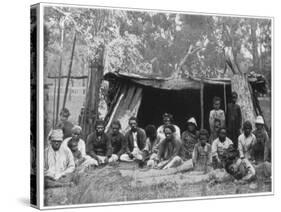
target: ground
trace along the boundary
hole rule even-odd
[[[193,197],[198,197],[222,195],[245,194],[252,193],[267,192],[271,192],[271,182],[261,180],[257,180],[251,183],[242,185],[238,184],[228,175],[222,169],[205,175],[201,172],[190,171],[184,172],[180,171],[176,173],[172,170],[171,171],[139,169],[136,164],[120,163],[113,166],[109,166],[87,170],[86,172],[79,176],[75,176],[73,180],[77,184],[71,187],[50,189],[45,190],[45,202],[46,206],[51,206],[75,204],[100,203],[125,201],[146,200],[151,200],[172,198]]]

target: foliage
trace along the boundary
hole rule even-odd
[[[271,20],[239,17],[196,15],[169,13],[144,12],[106,9],[95,9],[64,7],[45,7],[45,24],[49,32],[49,41],[46,49],[48,57],[48,73],[56,73],[58,68],[58,57],[63,50],[63,71],[67,70],[74,33],[78,34],[75,56],[74,69],[75,75],[87,74],[87,64],[89,60],[94,60],[101,57],[100,53],[104,51],[104,61],[105,71],[123,71],[155,76],[169,77],[175,72],[182,77],[194,76],[201,77],[225,77],[225,67],[224,48],[230,45],[233,49],[234,55],[240,67],[244,72],[251,71],[265,74],[270,82],[271,60]],[[65,27],[63,49],[61,49],[60,35],[62,27]]]

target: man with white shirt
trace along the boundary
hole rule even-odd
[[[225,153],[225,151],[234,143],[227,137],[226,136],[226,128],[223,127],[219,129],[218,134],[218,138],[215,139],[212,144],[212,150],[213,164],[214,168],[223,168],[222,156],[223,157]]]
[[[143,159],[143,152],[142,152],[145,146],[146,142],[146,136],[145,132],[142,128],[138,127],[137,122],[137,118],[135,117],[131,117],[129,120],[129,125],[131,129],[127,132],[125,136],[126,144],[126,153],[125,153],[120,156],[120,160],[123,161],[130,162],[136,160],[142,161]]]
[[[68,148],[62,148],[61,146],[63,139],[63,132],[61,129],[57,129],[52,131],[50,136],[51,142],[47,148],[45,149],[44,160],[44,168],[45,186],[46,188],[51,187],[60,187],[64,186],[71,185],[71,183],[69,179],[69,174],[71,174],[75,169],[75,165],[72,153],[71,152]]]

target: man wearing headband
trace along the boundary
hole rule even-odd
[[[69,185],[67,176],[74,171],[75,167],[74,160],[71,151],[67,148],[62,148],[61,146],[63,139],[63,133],[61,129],[56,129],[58,130],[53,130],[50,135],[50,143],[48,147],[46,148],[44,156],[44,169],[45,183],[45,187],[58,187],[62,186]]]

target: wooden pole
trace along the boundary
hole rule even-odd
[[[204,84],[202,79],[201,78],[200,87],[200,98],[201,114],[201,129],[205,128],[204,127]]]
[[[71,73],[72,66],[73,62],[74,53],[76,41],[76,32],[75,30],[74,38],[73,42],[71,55],[69,67],[67,80],[65,90],[63,104],[62,108],[65,108],[67,96],[68,92],[69,84]]]
[[[59,71],[58,86],[57,99],[56,116],[55,122],[57,125],[58,121],[59,112],[60,98],[60,94],[61,80],[62,70],[63,54],[63,49],[64,33],[64,21],[61,21],[61,39],[60,43],[61,47],[60,58]]]
[[[53,101],[53,117],[52,126],[54,129],[55,125],[55,121],[56,107],[56,93],[57,81],[55,77],[54,82],[55,82],[54,85]]]
[[[227,106],[226,93],[226,86],[227,85],[223,84],[224,88],[224,101],[225,111],[225,115],[227,112]]]

